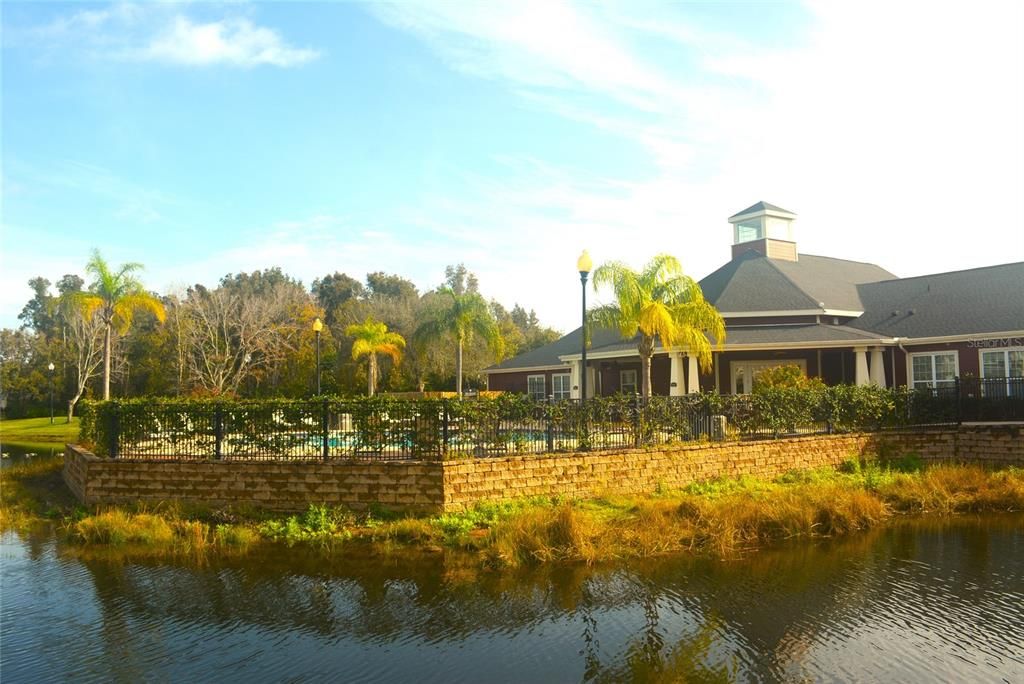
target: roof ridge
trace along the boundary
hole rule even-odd
[[[881,283],[894,282],[898,281],[903,282],[911,280],[964,273],[976,271],[1014,266],[1024,266],[1024,261],[1010,262],[1002,264],[995,264],[987,266],[982,266],[956,270],[946,271],[929,274],[924,274],[916,276],[898,277],[877,281],[872,281],[859,284],[862,285]]]

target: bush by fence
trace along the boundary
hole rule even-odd
[[[680,441],[777,437],[782,435],[891,429],[919,425],[953,424],[962,420],[1024,420],[1024,393],[986,391],[982,386],[967,391],[958,383],[952,391],[889,389],[872,386],[763,386],[750,395],[702,394],[648,399],[622,395],[577,401],[538,401],[512,394],[469,400],[329,397],[305,400],[228,401],[222,400],[141,399],[85,403],[82,413],[82,437],[98,454],[124,458],[303,459],[424,459],[649,446]]]

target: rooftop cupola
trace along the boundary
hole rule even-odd
[[[773,259],[797,261],[798,257],[793,235],[793,224],[796,218],[795,214],[777,206],[761,201],[732,216],[728,220],[733,225],[734,239],[732,250],[732,259],[752,250]]]

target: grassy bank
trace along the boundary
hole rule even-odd
[[[66,416],[56,416],[52,425],[49,417],[41,418],[32,418],[0,421],[0,443],[14,442],[19,443],[30,443],[53,442],[59,443],[76,442],[79,434],[79,419],[74,417],[70,423],[66,422]]]
[[[176,506],[79,508],[61,487],[58,466],[39,463],[5,470],[0,523],[4,528],[21,527],[46,518],[56,521],[65,538],[77,544],[131,545],[172,552],[229,549],[240,552],[258,543],[304,544],[342,552],[387,552],[407,547],[431,550],[454,548],[475,552],[486,566],[510,567],[558,561],[595,562],[684,552],[722,557],[735,556],[788,539],[838,536],[874,527],[900,515],[1024,511],[1024,469],[992,470],[977,466],[941,465],[926,467],[911,459],[893,463],[851,462],[838,471],[821,470],[792,473],[770,481],[758,479],[717,480],[650,496],[609,496],[583,501],[544,498],[480,505],[466,512],[407,518],[378,510],[357,514],[347,510],[314,505],[303,515],[275,516],[254,511],[214,510]]]

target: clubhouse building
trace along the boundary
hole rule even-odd
[[[695,392],[748,393],[756,375],[762,369],[792,364],[829,385],[842,383],[941,388],[954,385],[956,377],[1004,378],[1024,376],[1024,262],[901,279],[877,265],[799,253],[793,237],[794,213],[760,201],[728,219],[733,227],[732,259],[699,282],[705,297],[725,318],[727,333],[724,345],[714,353],[712,371],[703,373],[686,349],[656,346],[651,368],[653,394],[678,395]],[[581,373],[587,373],[588,396],[639,392],[640,363],[635,340],[623,340],[616,330],[592,329],[585,370],[581,363],[581,328],[554,342],[485,369],[489,389],[526,393],[535,397],[578,398]]]

